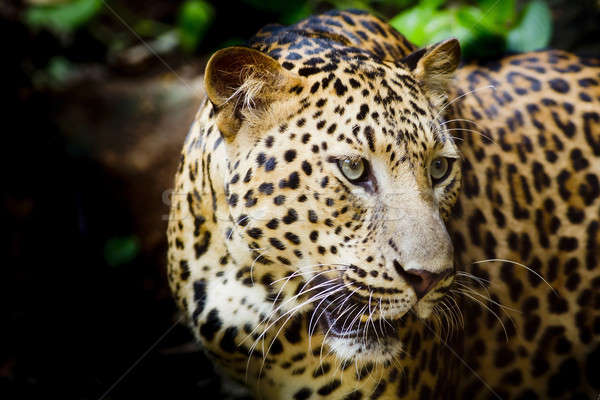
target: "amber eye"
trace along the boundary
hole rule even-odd
[[[338,166],[343,174],[349,181],[353,183],[357,183],[362,181],[366,179],[368,172],[366,162],[362,159],[353,159],[347,158],[338,160]]]
[[[436,184],[447,178],[451,170],[451,165],[454,159],[450,159],[445,157],[438,157],[431,162],[429,170],[433,184]]]

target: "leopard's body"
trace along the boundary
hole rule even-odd
[[[256,398],[277,399],[511,398],[592,398],[600,386],[600,63],[555,50],[508,57],[496,63],[459,67],[454,81],[448,80],[458,61],[454,41],[419,51],[383,21],[363,13],[349,11],[324,14],[288,28],[266,27],[249,43],[253,51],[237,48],[217,53],[207,68],[208,99],[199,111],[185,143],[177,176],[169,227],[169,280],[177,301],[207,353],[224,375],[243,384]],[[359,157],[368,167],[362,180],[349,181],[339,161]],[[447,160],[445,177],[436,181],[430,171],[435,160]],[[446,321],[439,327],[429,322],[445,311]]]

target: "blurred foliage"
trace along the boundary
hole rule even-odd
[[[102,0],[74,0],[66,2],[54,4],[34,5],[29,8],[25,15],[25,20],[27,24],[33,28],[47,28],[58,34],[65,34],[71,32],[85,24],[97,14],[101,10],[102,4]]]
[[[550,40],[552,33],[552,17],[547,5],[541,1],[534,1],[527,5],[519,24],[508,33],[507,38],[507,48],[512,51],[519,52],[523,52],[530,51],[546,47]]]
[[[534,0],[528,3],[522,13],[517,12],[515,0],[478,0],[473,4],[467,3],[441,8],[446,0],[425,0],[390,19],[390,24],[403,33],[411,41],[420,46],[452,37],[457,37],[461,43],[465,59],[488,57],[498,55],[507,51],[512,52],[529,51],[547,47],[550,40],[552,21],[550,12],[546,3],[541,0]]]
[[[353,8],[366,10],[389,20],[391,25],[420,47],[450,37],[457,37],[461,42],[464,59],[492,57],[508,52],[523,52],[547,47],[552,33],[552,18],[545,0],[275,0],[241,0],[228,2],[216,0],[188,0],[172,2],[126,2],[122,0],[49,0],[41,2],[31,0],[23,15],[23,21],[33,32],[50,31],[67,49],[77,37],[92,41],[88,51],[96,53],[94,61],[111,64],[139,65],[152,59],[147,53],[185,56],[197,53],[205,55],[227,45],[243,43],[242,37],[246,38],[267,22],[291,24],[311,15],[331,8],[344,9]],[[55,87],[68,80],[68,74],[77,70],[81,52],[76,50],[77,57],[60,54],[52,55],[41,69],[44,77],[35,81],[45,86]]]
[[[205,1],[201,0],[187,0],[181,8],[177,24],[179,35],[181,48],[187,52],[193,52],[202,40],[206,32],[212,23],[215,15],[213,7]]]
[[[139,240],[134,236],[126,236],[122,237],[118,237],[110,238],[106,243],[104,249],[104,256],[107,264],[113,267],[117,267],[129,263],[134,260],[140,251]]]

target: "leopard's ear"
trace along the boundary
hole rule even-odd
[[[243,47],[230,47],[218,51],[211,57],[207,65],[204,78],[206,91],[209,99],[215,107],[217,126],[226,140],[233,140],[244,122],[253,123],[260,121],[263,114],[268,112],[271,103],[283,97],[288,86],[292,86],[298,81],[273,58],[257,50]]]
[[[413,52],[400,61],[412,71],[432,103],[435,107],[439,107],[447,98],[448,87],[450,83],[454,73],[460,62],[461,49],[457,39],[452,38]]]

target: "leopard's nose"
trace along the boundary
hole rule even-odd
[[[435,287],[438,282],[449,275],[452,271],[451,268],[440,273],[431,272],[423,269],[404,269],[400,264],[395,262],[396,269],[399,274],[405,281],[408,285],[412,287],[416,295],[419,300],[425,296],[431,289]]]

